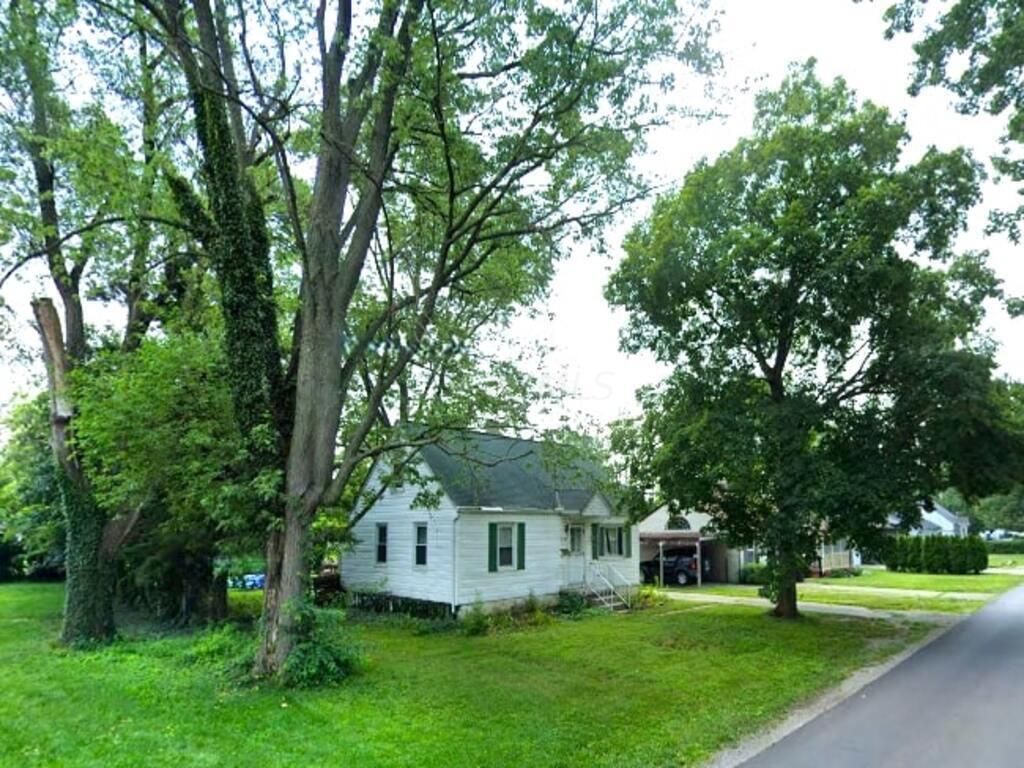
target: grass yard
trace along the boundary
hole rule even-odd
[[[992,594],[998,594],[1024,583],[1024,572],[1020,575],[983,573],[974,575],[930,574],[892,572],[883,569],[865,569],[861,576],[840,578],[822,578],[814,581],[821,584],[833,583],[853,587],[859,586],[883,588],[916,589],[952,592],[974,592]]]
[[[852,590],[836,591],[816,590],[813,585],[799,584],[798,589],[799,599],[804,602],[838,605],[848,605],[881,610],[909,610],[945,613],[972,613],[983,605],[985,601],[960,600],[937,597],[925,597],[894,595],[890,596],[873,593],[856,592]],[[716,584],[699,588],[701,592],[718,595],[742,597],[758,597],[758,587],[754,585],[726,584]],[[840,579],[852,587],[857,578]],[[686,590],[693,591],[691,586]]]
[[[1020,568],[1024,569],[1024,554],[1011,554],[989,553],[989,567],[1012,568]]]
[[[0,585],[0,671],[4,683],[0,707],[0,755],[5,765],[29,768],[36,766],[322,766],[653,766],[697,764],[725,745],[780,718],[789,708],[839,681],[852,670],[892,654],[928,631],[924,625],[812,616],[790,624],[771,619],[759,607],[667,605],[635,614],[589,617],[512,633],[469,638],[453,632],[419,635],[388,621],[353,626],[368,655],[366,670],[341,687],[312,691],[232,687],[211,662],[197,660],[197,650],[209,645],[210,634],[130,637],[98,652],[69,652],[53,647],[62,597],[59,585]]]

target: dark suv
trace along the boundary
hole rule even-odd
[[[676,548],[663,550],[664,564],[664,584],[676,583],[682,585],[696,583],[697,577],[698,560],[692,549],[681,549]],[[640,563],[641,572],[646,583],[656,583],[661,572],[661,567],[658,554],[654,558]]]

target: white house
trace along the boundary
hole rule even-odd
[[[439,502],[428,506],[415,503],[425,488],[418,482],[387,488],[353,528],[354,546],[341,557],[341,579],[347,590],[377,592],[450,606],[453,612],[478,602],[489,608],[503,607],[533,595],[542,600],[554,599],[561,590],[575,589],[603,596],[609,603],[639,583],[639,534],[597,488],[598,469],[575,461],[574,466],[558,468],[543,443],[487,433],[459,432],[419,449],[417,470],[438,492]],[[370,472],[369,489],[379,489],[388,469],[380,463]]]
[[[756,547],[729,547],[708,528],[711,518],[707,513],[693,511],[671,518],[667,506],[662,506],[649,515],[639,523],[642,560],[653,558],[657,553],[659,543],[666,547],[692,547],[696,552],[696,542],[700,542],[704,580],[737,583],[744,566],[760,562],[761,558]],[[845,540],[820,544],[817,560],[811,564],[812,573],[820,574],[835,570],[861,566],[860,552],[850,548]],[[680,532],[687,532],[692,535],[684,535]]]
[[[970,521],[965,517],[960,516],[943,506],[935,503],[931,511],[921,506],[921,524],[909,529],[909,534],[915,536],[936,536],[934,535],[961,537],[969,535]],[[899,515],[891,515],[889,519],[890,528],[898,528],[900,521]]]

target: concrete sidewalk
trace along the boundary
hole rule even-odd
[[[902,611],[871,609],[858,606],[812,603],[805,597],[800,600],[799,608],[802,612],[885,620],[910,620],[942,625],[951,625],[963,619],[963,614],[940,613],[923,611]],[[661,594],[670,599],[682,602],[713,604],[741,605],[769,609],[772,604],[762,597],[738,597],[710,594],[703,592],[662,591]]]
[[[930,598],[940,598],[956,600],[979,601],[986,601],[994,596],[990,593],[956,592],[902,588],[892,588],[831,584],[823,584],[815,582],[804,582],[802,593],[806,595],[815,591],[860,593],[885,596],[896,596]]]

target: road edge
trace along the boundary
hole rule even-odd
[[[839,705],[941,637],[968,618],[972,614],[963,614],[955,621],[937,626],[922,639],[884,661],[861,668],[852,673],[836,686],[792,711],[779,723],[743,739],[740,743],[719,752],[707,762],[701,764],[702,768],[736,768],[788,736],[815,718]]]

